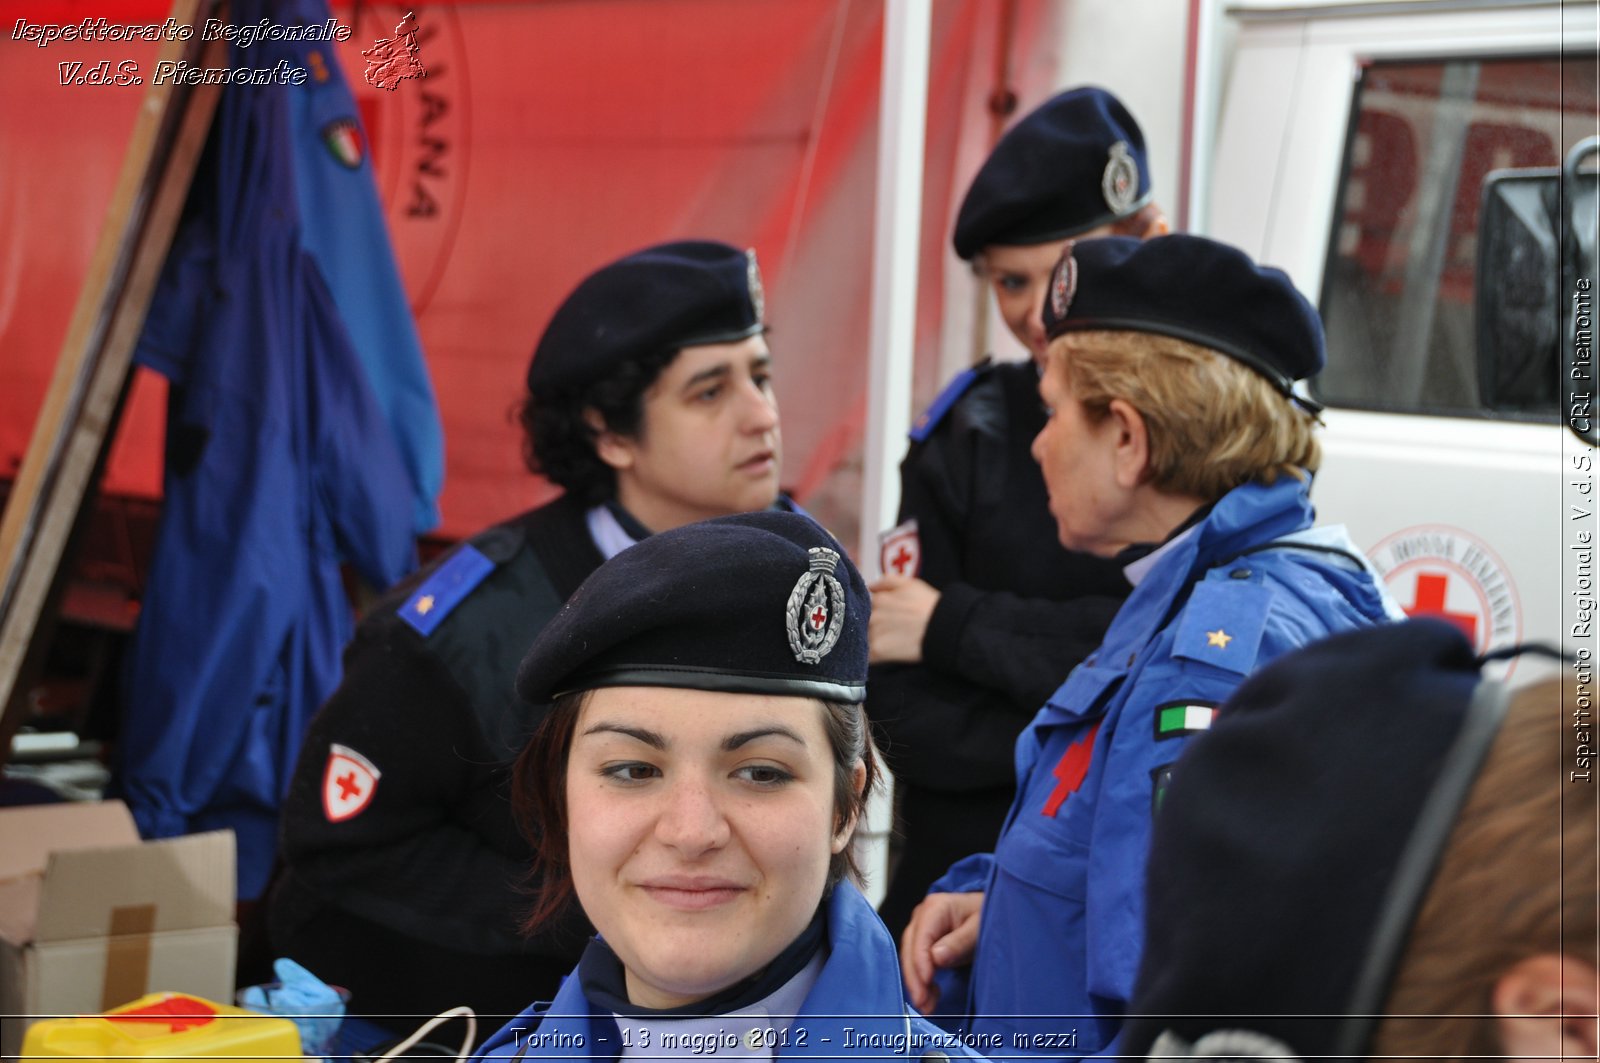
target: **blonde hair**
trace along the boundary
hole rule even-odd
[[[1143,417],[1149,437],[1148,483],[1163,491],[1215,500],[1245,482],[1273,483],[1281,474],[1304,479],[1320,465],[1320,447],[1313,434],[1314,418],[1285,397],[1261,375],[1221,353],[1185,340],[1144,332],[1091,330],[1064,334],[1050,343],[1049,357],[1062,360],[1073,398],[1080,402],[1091,422],[1105,419],[1112,399],[1123,399]]]
[[[1152,201],[1133,213],[1117,219],[1109,225],[1110,232],[1106,235],[1128,236],[1143,240],[1166,233],[1166,218],[1161,208]]]
[[[1373,1046],[1375,1056],[1425,1056],[1455,1059],[1501,1055],[1491,997],[1499,977],[1518,962],[1544,953],[1564,953],[1596,964],[1597,921],[1596,782],[1571,778],[1574,710],[1592,711],[1593,686],[1551,679],[1518,692],[1452,833],[1407,942]]]

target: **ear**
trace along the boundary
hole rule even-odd
[[[583,420],[595,432],[595,450],[598,457],[611,468],[618,471],[629,468],[634,462],[633,440],[610,430],[600,412],[592,407],[587,407],[583,412]]]
[[[1132,489],[1145,481],[1149,458],[1149,442],[1146,424],[1139,411],[1123,399],[1112,399],[1109,404],[1107,417],[1098,428],[1114,434],[1113,466],[1117,484],[1126,489]]]
[[[841,852],[849,843],[856,827],[858,816],[853,813],[845,822],[841,823],[832,840],[831,851],[835,855]],[[857,760],[852,775],[852,790],[859,801],[865,789],[867,774],[863,760]]]
[[[1493,989],[1492,999],[1501,1051],[1508,1057],[1527,1059],[1544,1058],[1594,1058],[1600,1048],[1594,1006],[1600,987],[1600,979],[1593,965],[1574,957],[1548,953],[1522,960],[1503,973]]]
[[[1171,233],[1170,221],[1164,213],[1160,213],[1151,222],[1142,235],[1142,240],[1167,235]]]

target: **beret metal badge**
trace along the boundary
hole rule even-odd
[[[787,631],[790,645],[797,661],[806,664],[815,664],[833,648],[841,634],[845,615],[844,589],[833,574],[840,557],[838,552],[828,548],[814,547],[809,550],[809,570],[799,578],[787,601]]]
[[[1138,169],[1127,142],[1118,140],[1109,150],[1108,160],[1102,175],[1102,194],[1109,209],[1119,217],[1132,207],[1137,198],[1139,179]]]
[[[764,291],[760,269],[757,261],[756,252],[752,247],[745,250],[747,262],[747,286],[756,322],[760,323],[765,321]]]
[[[1219,1029],[1207,1033],[1191,1044],[1171,1030],[1164,1030],[1153,1043],[1146,1058],[1172,1061],[1188,1059],[1213,1063],[1239,1063],[1243,1060],[1264,1063],[1301,1063],[1301,1057],[1285,1043],[1264,1033],[1247,1029]]]
[[[1051,310],[1056,320],[1065,320],[1075,294],[1077,281],[1077,265],[1072,253],[1072,245],[1069,243],[1055,269],[1050,288]]]

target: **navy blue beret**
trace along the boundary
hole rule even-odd
[[[1143,136],[1132,116],[1116,97],[1102,88],[1083,87],[1060,93],[1024,117],[1000,139],[972,182],[958,213],[953,236],[954,251],[963,259],[971,259],[989,245],[1031,245],[1070,237],[1135,213],[1150,200],[1151,182]]]
[[[1340,635],[1280,658],[1243,684],[1181,758],[1154,822],[1147,881],[1147,944],[1121,1048],[1126,1054],[1233,1058],[1256,1054],[1364,1059],[1409,930],[1451,829],[1504,716],[1505,686],[1480,680],[1479,662],[1460,630],[1439,620],[1418,620]]]
[[[612,686],[660,686],[809,697],[851,703],[864,701],[870,600],[863,579],[838,542],[808,516],[765,510],[704,521],[654,535],[621,552],[594,572],[543,630],[521,664],[515,687],[522,698],[536,705],[568,692]]]
[[[1121,330],[1162,334],[1214,349],[1264,375],[1282,394],[1291,395],[1293,382],[1317,374],[1325,364],[1324,332],[1318,313],[1282,270],[1257,265],[1241,250],[1203,237],[1178,234],[1141,241],[1125,236],[1077,241],[1066,248],[1053,274],[1042,314],[1046,332],[1051,340],[1070,331]]]
[[[581,387],[610,376],[621,364],[659,352],[695,345],[735,342],[764,331],[764,295],[754,250],[744,251],[716,241],[682,241],[651,246],[606,265],[585,278],[560,305],[538,342],[527,376],[528,389],[536,395]]]

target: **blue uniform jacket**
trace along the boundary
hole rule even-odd
[[[828,957],[796,1020],[772,1053],[785,1058],[827,1058],[860,1060],[927,1057],[937,1051],[951,1057],[980,1058],[958,1038],[945,1032],[906,1006],[894,942],[866,900],[854,886],[844,881],[835,888],[828,903],[827,923]],[[486,1041],[474,1063],[503,1059],[567,1059],[589,1063],[615,1058],[620,1050],[620,1032],[611,1013],[596,1013],[584,995],[578,977],[569,975],[552,1003],[533,1005]]]
[[[262,889],[273,860],[277,812],[310,717],[339,680],[339,653],[354,627],[338,564],[346,558],[371,585],[386,587],[415,567],[412,481],[318,270],[300,244],[285,86],[233,86],[224,91],[211,136],[139,344],[138,359],[170,379],[163,512],[141,615],[127,656],[118,784],[146,838],[229,826],[239,834],[239,896],[251,899]],[[266,52],[235,47],[232,61],[241,66],[270,62]]]
[[[1159,556],[1116,616],[1101,647],[1070,674],[1016,743],[1018,793],[994,853],[968,857],[935,883],[933,892],[983,891],[986,895],[973,967],[941,974],[942,1001],[964,1008],[953,1027],[1002,1035],[1008,1045],[1056,1059],[1111,1052],[1136,975],[1143,942],[1145,866],[1151,820],[1188,736],[1208,726],[1213,711],[1259,664],[1326,635],[1395,618],[1382,584],[1338,528],[1309,531],[1314,517],[1304,482],[1283,478],[1273,485],[1247,484],[1224,495],[1203,522]]]

